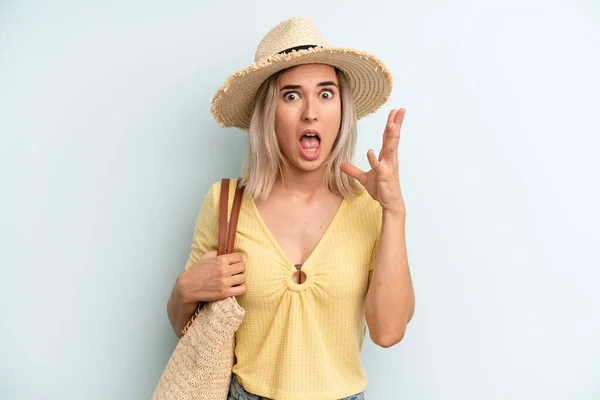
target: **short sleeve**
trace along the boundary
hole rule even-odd
[[[203,255],[207,252],[217,250],[218,242],[218,234],[219,216],[218,212],[219,206],[219,200],[218,195],[220,191],[221,182],[213,184],[205,196],[196,220],[190,252],[185,268],[186,270]]]

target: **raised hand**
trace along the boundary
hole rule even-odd
[[[353,164],[345,163],[341,164],[341,171],[358,180],[366,189],[372,197],[380,203],[384,212],[397,213],[405,213],[404,203],[400,187],[398,153],[400,136],[400,132],[406,110],[402,109],[397,110],[395,109],[390,112],[386,126],[383,135],[383,144],[377,159],[372,148],[367,153],[367,158],[372,169],[367,172],[361,170]]]

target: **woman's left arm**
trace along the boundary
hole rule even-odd
[[[401,341],[404,336],[406,327],[414,314],[415,298],[411,276],[408,264],[405,234],[405,212],[396,213],[384,211],[382,218],[381,236],[379,246],[377,250],[374,269],[370,272],[369,287],[365,304],[365,314],[370,336],[373,342],[382,347],[390,347]]]
[[[413,316],[415,301],[414,291],[408,263],[405,235],[405,221],[406,213],[399,180],[398,153],[400,131],[406,110],[391,110],[384,132],[382,148],[377,159],[372,149],[366,154],[372,169],[367,172],[362,171],[352,164],[344,163],[341,168],[343,172],[359,181],[382,207],[382,223],[378,249],[376,254],[374,270],[370,272],[369,286],[365,306],[365,316],[372,341],[382,347],[390,347],[402,340],[408,323]]]

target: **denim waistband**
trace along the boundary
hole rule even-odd
[[[236,375],[232,375],[229,394],[228,395],[227,400],[263,400],[266,398],[247,392],[234,376]],[[364,400],[364,392],[362,392],[342,399],[339,400]]]

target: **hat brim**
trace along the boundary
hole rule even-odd
[[[310,49],[294,51],[286,54],[278,54],[262,61],[256,62],[249,66],[232,74],[215,94],[211,107],[211,111],[216,121],[223,127],[236,127],[248,131],[254,105],[254,97],[261,84],[272,75],[280,71],[297,65],[317,63],[331,65],[341,70],[348,79],[355,105],[356,114],[358,119],[374,112],[382,106],[389,98],[392,88],[392,75],[382,61],[368,53],[352,49],[319,47]]]

